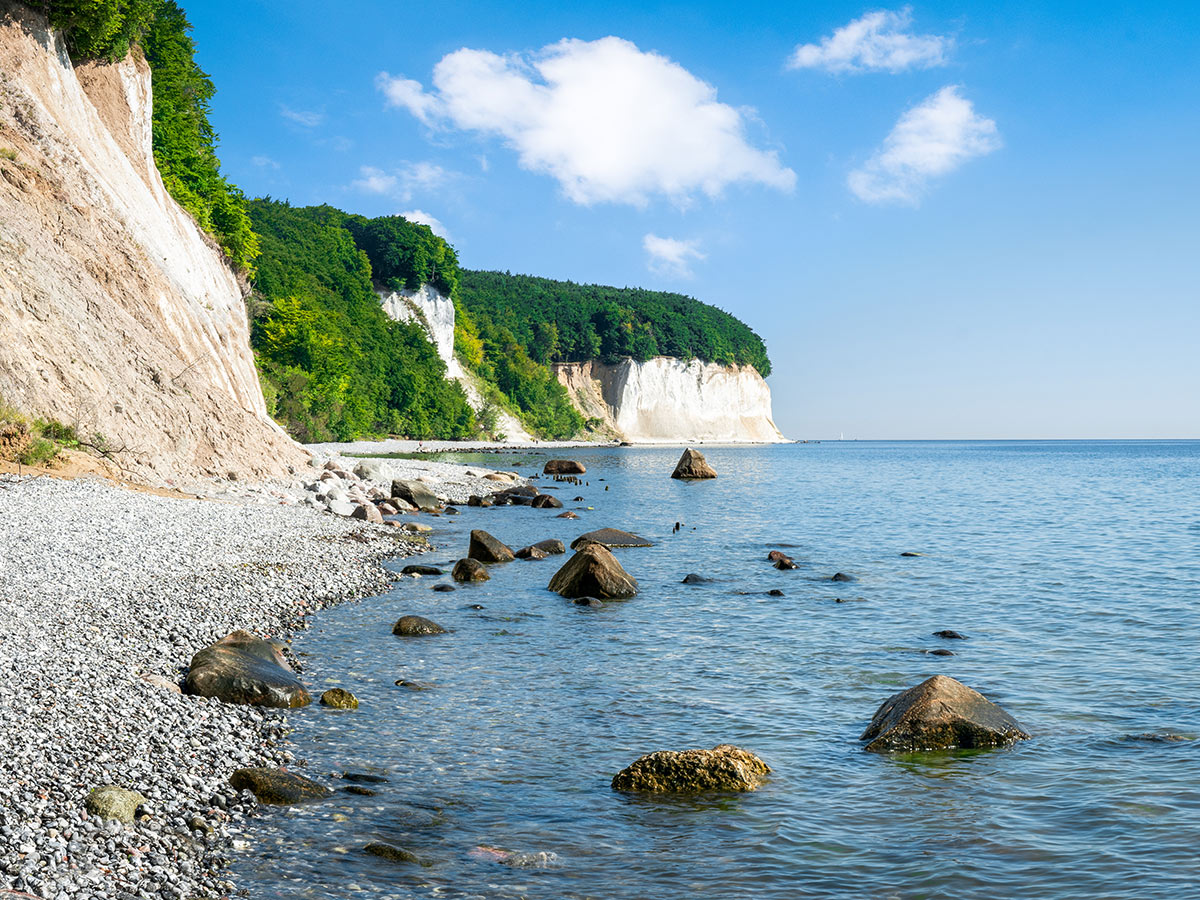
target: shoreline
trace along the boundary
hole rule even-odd
[[[229,773],[242,766],[291,764],[285,711],[233,705],[175,693],[160,680],[178,684],[194,653],[239,627],[278,640],[305,628],[311,612],[384,592],[394,578],[381,564],[384,559],[416,555],[426,548],[400,531],[290,505],[163,497],[87,480],[0,476],[0,743],[8,749],[0,760],[0,898],[14,891],[40,897],[217,897],[235,889],[221,873],[256,802],[228,787]],[[109,783],[143,793],[149,818],[126,825],[89,816],[83,806],[89,790]],[[315,698],[322,686],[308,684]]]
[[[497,452],[572,449],[598,449],[622,447],[643,449],[656,447],[683,448],[690,446],[725,447],[752,447],[799,443],[792,440],[766,442],[709,440],[650,441],[515,441],[477,441],[385,439],[376,441],[328,442],[302,445],[317,457],[429,453],[493,453]]]

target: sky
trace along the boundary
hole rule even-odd
[[[794,439],[1200,438],[1200,3],[939,2],[876,6],[853,3],[548,3],[259,0],[181,0],[194,27],[198,61],[218,86],[212,109],[224,172],[248,194],[424,221],[451,241],[465,267],[682,292],[725,309],[750,325],[768,344],[776,423]]]

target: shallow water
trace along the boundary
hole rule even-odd
[[[1195,894],[1200,877],[1200,741],[1132,740],[1145,733],[1200,737],[1200,442],[846,443],[703,449],[721,477],[687,484],[669,479],[679,448],[554,451],[587,464],[586,488],[544,481],[581,519],[557,520],[555,510],[463,508],[460,516],[431,519],[438,550],[419,561],[449,566],[466,551],[468,531],[481,526],[513,547],[611,525],[641,533],[656,546],[616,551],[643,589],[634,600],[592,608],[575,606],[544,588],[565,557],[493,566],[490,582],[435,594],[437,578],[405,579],[386,595],[321,613],[296,641],[315,693],[334,685],[350,687],[363,703],[355,713],[311,708],[290,715],[296,752],[319,777],[348,769],[387,775],[375,797],[352,796],[256,819],[233,875],[255,897],[769,898],[1158,897]],[[1005,707],[1034,737],[1006,751],[892,757],[863,753],[858,737],[884,698],[937,672],[955,676]],[[753,749],[775,770],[757,793],[705,799],[639,799],[611,791],[612,774],[651,749],[713,746],[726,741]],[[431,617],[453,633],[419,640],[392,637],[391,623],[409,612]],[[387,862],[361,852],[373,839],[398,844],[429,861],[428,867]],[[552,453],[479,457],[479,464],[531,473]],[[527,868],[510,868],[479,847],[555,855]],[[773,546],[789,546],[800,570],[777,572],[764,558]],[[968,641],[943,641],[930,634],[946,627],[967,634]],[[690,571],[715,579],[708,585],[679,584]],[[393,685],[400,678],[429,684],[419,693]],[[853,584],[829,582],[837,570],[857,576]]]

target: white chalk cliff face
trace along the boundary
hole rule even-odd
[[[556,373],[584,417],[599,418],[612,436],[633,442],[781,442],[786,440],[773,422],[770,389],[754,367],[728,367],[696,360],[689,361],[660,356],[642,363],[629,359],[610,365],[594,361],[555,365]]]
[[[447,367],[447,377],[460,382],[472,407],[478,411],[485,405],[485,401],[473,376],[462,367],[454,354],[455,311],[452,299],[426,283],[416,290],[379,291],[378,295],[385,313],[395,321],[414,322],[421,326]],[[509,441],[534,441],[533,437],[525,431],[519,420],[501,409],[497,416],[497,428]]]
[[[0,156],[0,397],[27,413],[60,419],[87,435],[101,433],[111,447],[122,448],[121,463],[145,477],[185,479],[208,475],[265,476],[279,474],[308,457],[267,415],[250,347],[243,289],[216,246],[167,194],[154,163],[151,142],[151,75],[145,61],[131,57],[118,64],[73,68],[64,48],[41,16],[0,0],[0,78],[0,146],[10,153]]]

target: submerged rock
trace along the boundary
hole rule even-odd
[[[943,639],[960,640],[967,640],[966,636],[953,630],[947,629],[931,633],[935,636]]]
[[[132,823],[135,819],[138,809],[145,804],[146,798],[138,792],[112,785],[105,785],[93,789],[88,795],[85,801],[85,807],[88,813],[104,819]]]
[[[956,679],[942,675],[935,675],[916,686],[892,696],[881,705],[860,740],[868,741],[865,750],[881,752],[899,752],[1004,746],[1030,737],[1008,713]]]
[[[586,474],[586,469],[584,465],[574,460],[556,459],[547,461],[543,469],[543,474],[554,475],[571,475]]]
[[[402,617],[395,623],[392,633],[399,636],[424,636],[447,633],[446,629],[429,619],[413,615],[407,615]]]
[[[551,579],[549,589],[567,598],[593,597],[603,599],[626,599],[635,595],[638,591],[637,581],[627,573],[609,550],[601,544],[587,543],[581,547]]]
[[[428,867],[430,863],[410,851],[382,842],[370,842],[363,848],[365,853],[396,863],[408,863]]]
[[[792,558],[780,550],[773,550],[768,553],[767,560],[771,562],[776,562],[780,560],[789,560]]]
[[[759,757],[749,751],[726,743],[710,749],[692,749],[681,751],[659,751],[643,756],[614,777],[612,784],[614,790],[633,792],[678,793],[694,793],[755,790],[771,770]]]
[[[435,576],[443,575],[443,571],[439,568],[432,566],[413,564],[407,565],[402,569],[401,574],[406,575]]]
[[[859,579],[855,577],[841,572],[837,572],[831,577],[830,581],[841,583],[848,583],[855,582]]]
[[[579,517],[575,512],[571,511],[566,511],[556,516],[556,518],[569,519],[578,519]]]
[[[538,496],[540,492],[537,488],[531,485],[516,485],[497,492],[493,495],[494,502],[498,504],[519,505],[530,505],[534,497]]]
[[[231,703],[282,708],[298,708],[311,703],[311,696],[289,667],[281,653],[271,644],[245,631],[235,631],[193,656],[184,686],[185,694],[212,697]]]
[[[561,554],[565,553],[565,545],[560,539],[549,539],[540,541],[519,550],[515,554],[517,558],[529,558],[530,551],[539,551],[542,555]]]
[[[916,552],[907,551],[900,553],[900,557],[905,558],[914,558],[923,556],[923,554]]]
[[[432,590],[435,592],[451,592],[455,591],[454,586],[446,583],[440,583],[433,586]]]
[[[703,454],[689,447],[684,452],[679,460],[671,477],[678,479],[705,479],[717,477],[717,473],[707,462]]]
[[[595,543],[603,545],[608,548],[628,548],[653,546],[652,542],[632,533],[612,528],[603,528],[585,533],[574,540],[570,545],[571,549],[578,549],[586,543]]]
[[[360,703],[353,693],[348,690],[340,688],[333,688],[323,692],[320,698],[320,703],[325,706],[338,709],[357,709]]]
[[[542,560],[548,558],[548,554],[544,551],[534,546],[530,546],[521,549],[516,552],[516,557],[520,559],[531,560]]]
[[[781,597],[785,596],[783,591],[779,589],[772,589],[767,591],[768,596],[777,597]]]
[[[710,583],[711,579],[705,577],[695,573],[690,573],[683,578],[681,583],[690,585],[695,584],[703,584]]]
[[[442,503],[425,483],[415,480],[404,480],[398,479],[392,482],[392,496],[400,499],[422,511],[432,511],[440,508]]]
[[[497,563],[510,561],[514,559],[513,550],[485,531],[477,529],[471,531],[468,554],[468,558],[486,563]]]
[[[533,498],[530,505],[534,508],[562,508],[562,502],[557,498],[548,494],[540,494]]]
[[[260,767],[237,769],[229,778],[230,785],[237,790],[250,790],[261,803],[277,805],[288,805],[325,799],[332,795],[332,791],[309,778],[279,769]]]
[[[459,559],[452,571],[452,576],[454,580],[461,583],[466,582],[477,582],[489,580],[490,576],[484,565],[477,560],[469,558]]]
[[[773,567],[779,570],[791,570],[798,569],[799,565],[793,561],[790,557],[783,556],[773,562]]]

